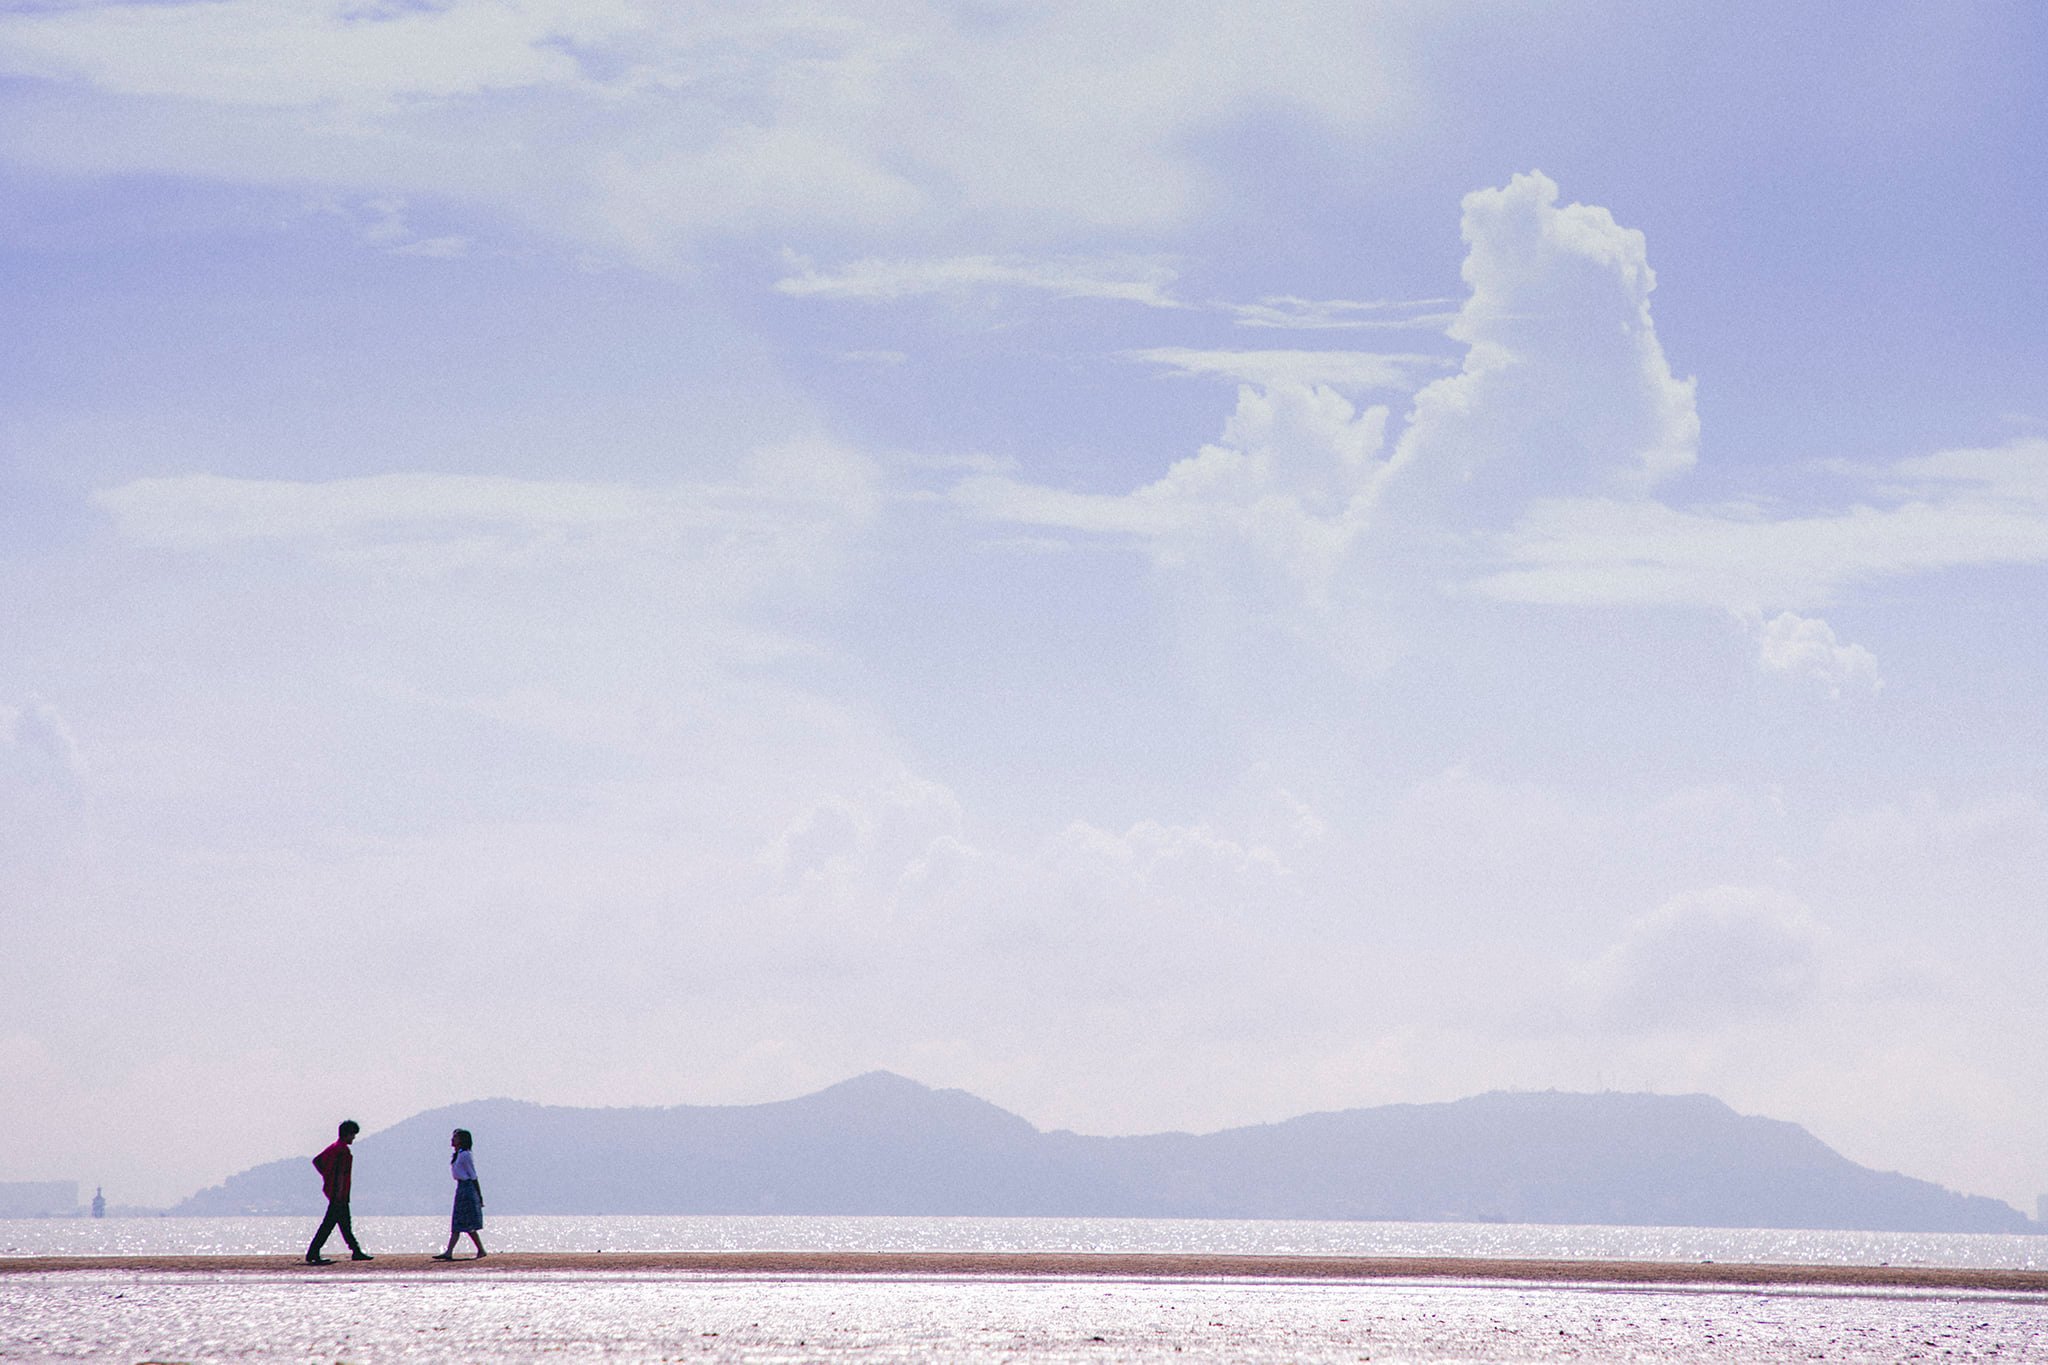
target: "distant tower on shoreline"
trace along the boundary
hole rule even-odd
[[[96,1187],[95,1194],[91,1202],[91,1216],[96,1219],[104,1218],[106,1206],[102,1188]]]

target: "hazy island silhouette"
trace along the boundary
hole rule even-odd
[[[2035,1225],[2007,1203],[1853,1163],[1794,1123],[1742,1115],[1709,1095],[1491,1093],[1452,1102],[1349,1109],[1210,1133],[1105,1137],[1047,1130],[961,1090],[937,1090],[887,1072],[873,1072],[796,1099],[753,1105],[583,1109],[496,1098],[437,1108],[361,1137],[354,1201],[357,1213],[426,1214],[446,1207],[448,1130],[459,1124],[490,1146],[494,1213],[1067,1216],[1452,1221],[2014,1233]],[[319,1213],[321,1192],[296,1153],[236,1174],[173,1207],[172,1214]]]

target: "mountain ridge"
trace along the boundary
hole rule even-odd
[[[505,1213],[622,1214],[862,1214],[1367,1219],[2020,1232],[2033,1224],[2005,1203],[1853,1163],[1796,1123],[1740,1114],[1711,1095],[1497,1091],[1453,1101],[1323,1111],[1203,1134],[1168,1132],[1107,1138],[1045,1129],[964,1090],[937,1089],[879,1070],[798,1097],[749,1105],[582,1108],[500,1098],[436,1107],[357,1140],[357,1213],[437,1213],[448,1205],[447,1131],[471,1128],[493,1211]],[[318,1182],[305,1156],[263,1163],[193,1195],[170,1211],[179,1214],[318,1213]]]

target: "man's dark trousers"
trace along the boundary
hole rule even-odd
[[[353,1232],[348,1199],[329,1200],[325,1216],[307,1251],[308,1260],[320,1257],[322,1249],[330,1234],[338,1229],[342,1237],[352,1254],[361,1255],[361,1249]]]

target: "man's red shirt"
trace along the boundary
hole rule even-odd
[[[322,1176],[323,1191],[330,1202],[346,1201],[350,1196],[352,1169],[352,1152],[348,1144],[337,1140],[313,1158],[312,1163]]]

